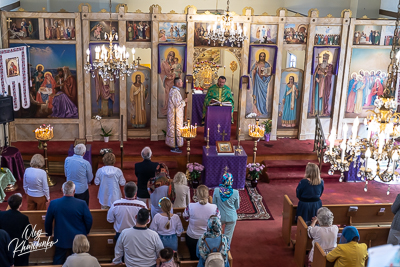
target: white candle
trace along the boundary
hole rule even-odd
[[[393,163],[393,173],[395,172],[396,166],[396,162],[398,161],[399,157],[398,152],[397,154],[397,150],[393,153],[392,157]]]
[[[348,126],[346,122],[343,127],[343,139],[345,142],[347,138]]]
[[[341,160],[343,164],[345,152],[346,148],[346,144],[344,140],[343,141],[341,144],[341,150],[342,148],[341,156]]]
[[[379,146],[378,153],[381,154],[383,149],[384,143],[384,137],[385,139],[384,133],[380,133],[379,136]]]
[[[371,152],[369,146],[365,154],[365,170],[367,170],[368,166],[367,168],[368,164],[368,161],[371,156]]]
[[[334,145],[335,138],[333,134],[333,132],[332,132],[329,138],[330,146],[330,152],[332,155],[332,152]]]
[[[358,116],[357,116],[353,124],[352,131],[352,144],[355,145],[355,141],[357,136],[358,131],[358,127],[359,123]]]

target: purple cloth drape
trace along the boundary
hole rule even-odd
[[[191,123],[193,126],[196,122],[199,127],[200,125],[201,127],[203,106],[206,94],[192,94],[192,119]]]
[[[349,166],[349,170],[348,172],[344,172],[344,181],[347,182],[354,182],[361,181],[361,177],[358,177],[357,174],[361,165],[359,158],[355,161],[351,162]],[[355,164],[357,166],[354,168]]]
[[[51,114],[52,117],[65,118],[78,118],[78,110],[76,106],[69,98],[66,94],[62,92],[59,92],[54,96],[52,106],[53,104],[52,112],[53,110],[52,116]]]
[[[226,134],[224,140],[229,142],[231,133],[231,113],[232,107],[228,106],[208,106],[206,115],[204,131],[204,137],[207,137],[207,129],[210,128],[210,136],[209,145],[215,145],[217,141],[222,141],[222,136],[224,129]],[[220,125],[219,132],[218,131],[218,125]]]
[[[18,148],[14,147],[7,147],[5,151],[2,153],[1,164],[2,167],[7,167],[12,173],[17,180],[22,180],[24,175],[25,169],[21,153],[19,152]]]
[[[340,47],[324,46],[314,46],[313,52],[312,69],[312,73],[316,72],[315,71],[315,61],[317,60],[318,63],[318,59],[315,57],[324,50],[329,50],[334,56],[333,61],[336,57],[336,61],[334,65],[334,75],[337,75],[338,73],[339,64],[340,54]],[[337,50],[337,54],[335,56],[335,50]]]
[[[87,144],[89,145],[86,145],[86,152],[83,157],[86,160],[92,165],[92,157],[91,148],[91,144]],[[69,149],[68,152],[68,156],[73,156],[74,154],[74,146],[75,145],[71,144]]]
[[[242,81],[244,77],[247,77],[249,81],[247,84],[247,89],[250,89],[250,79],[248,75],[243,75],[245,76],[241,76],[240,81],[239,89],[242,89]]]
[[[243,149],[240,155],[237,151],[234,156],[224,156],[218,155],[216,150],[216,146],[212,146],[208,149],[203,145],[203,164],[205,168],[202,177],[202,183],[211,188],[218,187],[222,180],[223,175],[225,171],[224,169],[227,165],[228,169],[228,172],[232,174],[233,178],[233,183],[232,187],[236,189],[243,189],[245,186],[247,155]]]

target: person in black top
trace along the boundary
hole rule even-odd
[[[8,199],[8,204],[10,207],[10,209],[6,211],[0,212],[0,229],[5,230],[8,234],[11,240],[14,247],[21,246],[22,249],[21,243],[25,246],[29,245],[29,240],[27,240],[23,237],[31,235],[32,227],[30,224],[29,219],[26,215],[22,214],[19,210],[22,205],[22,195],[19,193],[11,195]],[[14,266],[29,266],[29,252],[25,254],[26,251],[18,251],[14,256]],[[23,235],[24,231],[28,234]]]
[[[137,184],[138,188],[137,195],[137,199],[142,201],[146,203],[147,207],[149,206],[149,202],[150,196],[147,189],[147,184],[150,178],[156,177],[155,176],[155,171],[158,165],[157,161],[156,163],[151,161],[152,152],[150,148],[149,147],[145,147],[141,152],[142,158],[144,159],[143,162],[137,163],[135,165],[135,174],[137,177]]]
[[[6,231],[1,229],[0,230],[0,266],[9,267],[14,267],[14,262],[13,255],[14,247],[13,245],[9,245],[11,241],[10,237]]]

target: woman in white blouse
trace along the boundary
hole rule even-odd
[[[24,174],[23,185],[24,190],[27,195],[27,200],[28,210],[46,210],[46,202],[50,201],[49,189],[47,181],[47,175],[45,171],[41,168],[45,165],[44,157],[40,154],[36,154],[32,156],[30,163],[31,167],[26,169]]]
[[[175,199],[173,206],[175,208],[185,208],[189,205],[190,201],[190,189],[188,185],[187,187],[187,179],[186,175],[182,172],[178,172],[174,177],[173,181],[174,183],[174,188],[176,196]]]
[[[98,193],[98,198],[101,205],[101,209],[109,209],[113,202],[120,199],[122,196],[122,194],[119,186],[125,186],[126,182],[122,172],[119,168],[113,166],[116,160],[114,153],[106,153],[103,157],[103,162],[105,166],[97,170],[95,180],[95,184],[100,186]]]
[[[178,215],[171,213],[172,204],[168,197],[164,197],[159,200],[159,206],[163,213],[157,213],[152,220],[150,227],[150,229],[156,231],[159,235],[162,242],[165,248],[170,248],[174,250],[174,251],[178,251],[178,238],[184,230],[180,219]]]
[[[326,254],[327,254],[334,249],[337,245],[337,237],[339,229],[338,229],[337,225],[333,225],[333,214],[327,207],[322,207],[318,209],[316,217],[312,218],[312,222],[308,229],[308,233],[309,237],[313,239],[312,242],[312,248],[309,254],[309,262],[313,262],[314,246],[317,241]],[[318,221],[319,226],[315,226]]]
[[[73,245],[72,250],[74,254],[70,255],[66,260],[66,261],[62,267],[79,267],[83,266],[88,267],[100,267],[100,265],[97,259],[89,254],[90,245],[88,240],[86,236],[81,234],[77,234],[79,235],[76,235],[73,241]]]
[[[189,250],[190,254],[191,260],[198,260],[196,253],[197,243],[199,238],[206,232],[208,220],[210,216],[215,215],[220,219],[220,213],[217,207],[217,205],[209,203],[209,189],[206,185],[201,185],[197,188],[196,195],[199,201],[195,203],[190,203],[185,210],[183,214],[184,219],[189,222],[186,238],[186,244]]]

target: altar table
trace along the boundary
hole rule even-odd
[[[4,167],[5,168],[1,168],[6,172],[1,172],[0,170],[0,202],[1,204],[4,200],[6,196],[5,192],[4,191],[8,185],[12,184],[13,186],[16,182],[16,180],[14,177],[12,173],[9,169]]]
[[[91,148],[91,144],[87,144],[89,145],[86,145],[86,152],[83,157],[85,159],[92,165],[92,157]],[[73,156],[74,154],[74,146],[75,145],[71,144],[69,149],[68,152],[68,156]]]
[[[207,94],[192,94],[192,119],[191,124],[194,125],[197,123],[198,126],[201,126],[203,110],[203,106],[206,95]]]
[[[21,153],[20,152],[17,147],[6,147],[1,155],[1,166],[6,167],[10,170],[14,177],[18,180],[22,180],[24,175],[25,169],[24,164]]]
[[[231,124],[232,126],[231,120],[232,116],[231,114],[232,106],[207,106],[207,113],[205,121],[204,132],[204,136],[206,139],[207,135],[208,128],[210,129],[209,134],[209,145],[215,145],[217,141],[229,141],[231,134]],[[220,126],[218,129],[218,125]],[[224,138],[223,137],[224,133]]]
[[[203,145],[203,160],[204,170],[202,174],[202,182],[210,188],[214,188],[219,186],[222,181],[222,177],[225,171],[226,165],[228,168],[228,172],[232,174],[233,178],[233,183],[232,187],[236,189],[244,189],[245,185],[246,174],[247,156],[246,152],[243,149],[240,154],[235,151],[235,155],[227,156],[218,155],[217,153],[216,146],[212,146],[208,149]]]

